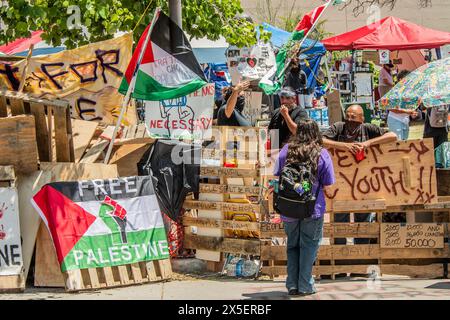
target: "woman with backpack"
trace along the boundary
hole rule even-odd
[[[322,137],[317,123],[310,119],[298,121],[296,135],[291,138],[288,143],[281,149],[276,167],[275,175],[280,176],[278,187],[278,191],[275,195],[274,204],[275,210],[280,213],[287,237],[287,275],[286,285],[289,295],[307,295],[316,293],[312,271],[322,237],[322,233],[325,208],[324,188],[333,184],[335,180],[332,160],[328,152],[323,146]]]

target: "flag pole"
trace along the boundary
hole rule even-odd
[[[310,33],[316,26],[321,17],[326,10],[335,0],[329,0],[325,6],[325,7],[321,13],[319,15],[317,19],[316,19],[311,27],[303,38],[300,43],[299,48],[296,54],[297,55],[299,53],[304,42],[307,38],[307,37]],[[286,64],[280,74],[284,74],[290,65],[292,61],[292,58],[290,58],[289,63]]]
[[[136,76],[138,72],[144,54],[149,42],[151,33],[155,24],[156,20],[159,16],[161,9],[160,7],[157,7],[143,45],[139,54],[139,57],[129,85],[121,107],[121,110],[116,124],[113,133],[104,161],[104,164],[108,164],[109,160],[117,133],[120,126],[126,109],[131,99],[132,92],[134,91],[136,80]]]

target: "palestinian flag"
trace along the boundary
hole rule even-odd
[[[204,86],[207,82],[202,70],[184,33],[172,20],[161,11],[156,10],[155,24],[147,26],[139,41],[136,49],[129,64],[119,89],[119,93],[126,94],[134,73],[137,67],[136,82],[132,97],[137,99],[157,101],[176,98],[188,95]],[[149,41],[146,47],[143,49],[148,32],[151,32]],[[141,50],[145,50],[141,63],[138,61]]]
[[[328,4],[324,4],[307,13],[298,24],[285,45],[281,48],[276,57],[276,65],[260,80],[259,87],[268,95],[273,94],[280,90],[284,81],[285,73],[285,67],[297,54],[302,41],[306,36],[316,21],[317,21]]]
[[[51,183],[46,185],[35,195],[31,201],[45,223],[51,234],[62,271],[77,269],[95,268],[128,264],[144,261],[165,259],[169,257],[168,243],[162,217],[150,177],[133,177],[102,180]]]

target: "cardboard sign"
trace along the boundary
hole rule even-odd
[[[155,138],[186,139],[191,140],[202,140],[210,138],[212,133],[213,108],[214,102],[214,84],[209,84],[189,95],[175,99],[156,101],[145,101],[145,121],[150,137]]]
[[[260,42],[251,48],[243,47],[245,48],[230,47],[227,51],[227,62],[233,84],[235,84],[242,80],[257,80],[262,78],[276,63],[273,49],[270,43],[264,43]]]
[[[365,200],[383,200],[387,206],[392,206],[437,203],[437,189],[433,142],[432,139],[418,140],[400,141],[388,144],[374,145],[367,149],[358,157],[347,151],[332,148],[328,149],[333,161],[336,182],[328,193],[328,198],[335,202],[340,200],[342,202],[346,201],[349,207]],[[326,207],[331,209],[332,204]]]
[[[25,81],[24,92],[31,93],[34,97],[49,99],[59,98],[69,101],[71,109],[71,117],[86,120],[94,120],[109,124],[115,123],[119,115],[123,96],[117,92],[132,54],[132,33],[116,38],[91,44],[71,50],[67,50],[53,54],[33,57],[30,59]],[[13,65],[0,64],[0,86],[12,90],[17,90],[26,61],[23,60]],[[126,112],[124,125],[135,124],[136,120],[135,112]]]
[[[19,216],[17,196],[17,190],[14,188],[0,188],[0,276],[15,275],[21,275],[23,264],[21,242],[19,220]]]
[[[256,126],[256,121],[261,118],[262,92],[258,92],[246,91],[244,92],[245,98],[245,107],[242,113],[248,119],[252,126]]]
[[[381,223],[381,242],[380,246],[383,248],[444,248],[444,227],[442,224],[432,223],[404,224],[396,223]]]
[[[390,51],[388,50],[379,50],[379,58],[380,64],[389,64],[390,56]]]

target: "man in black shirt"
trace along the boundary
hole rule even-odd
[[[235,86],[228,89],[224,96],[224,103],[218,111],[217,116],[217,124],[220,126],[251,126],[250,122],[246,119],[242,113],[245,106],[245,102],[244,91],[249,88],[251,82],[247,81],[239,83]]]
[[[279,94],[281,102],[281,107],[275,110],[268,127],[271,139],[271,149],[281,149],[291,136],[291,135],[295,135],[297,128],[297,123],[302,119],[308,119],[308,114],[304,108],[299,107],[296,103],[296,94],[291,87],[286,87],[281,90]],[[278,141],[276,138],[278,133]],[[278,143],[278,146],[275,144]]]
[[[397,141],[397,135],[393,132],[388,132],[377,126],[372,124],[364,123],[364,115],[363,108],[359,105],[352,105],[347,109],[345,122],[338,122],[328,128],[328,129],[323,135],[323,143],[326,148],[334,148],[349,151],[354,154],[356,154],[373,145],[388,143]],[[373,214],[354,213],[354,218],[355,222],[372,222],[374,218]],[[334,214],[335,222],[350,222],[350,216],[347,212],[340,214]],[[371,239],[365,238],[354,238],[354,244],[369,244]],[[346,245],[346,238],[335,238],[335,244]]]
[[[423,138],[433,138],[434,146],[435,149],[441,145],[443,143],[448,141],[448,135],[449,129],[448,122],[447,120],[447,125],[440,127],[432,127],[430,123],[430,119],[432,108],[428,108],[422,107],[422,111],[423,109],[425,113],[425,118],[424,131]],[[448,112],[450,112],[450,105],[446,107],[448,108]]]
[[[364,123],[364,115],[363,108],[359,105],[352,105],[347,109],[345,122],[338,122],[328,128],[328,129],[323,135],[324,146],[328,148],[333,148],[345,150],[355,154],[373,145],[388,143],[398,140],[396,134],[383,129],[373,124]]]

